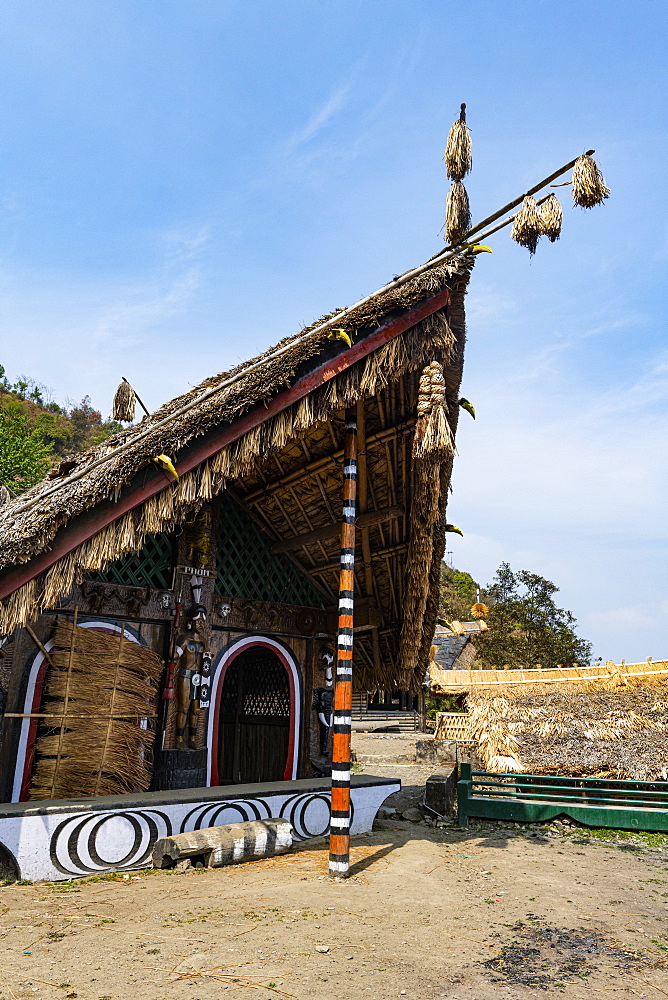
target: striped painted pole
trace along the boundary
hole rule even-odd
[[[357,483],[357,426],[355,409],[348,409],[345,416],[344,473],[339,590],[339,606],[332,748],[332,778],[329,870],[331,877],[346,878],[349,872],[350,824],[350,756],[351,734],[354,582],[356,493]]]

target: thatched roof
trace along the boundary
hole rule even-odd
[[[78,457],[77,466],[60,479],[44,481],[0,509],[0,633],[8,632],[55,604],[85,572],[98,571],[109,562],[141,547],[145,536],[192,517],[202,502],[229,487],[261,517],[267,505],[256,503],[268,482],[266,463],[276,455],[281,469],[308,467],[325,439],[331,452],[336,430],[331,423],[344,407],[368,400],[369,466],[374,459],[371,447],[394,450],[388,460],[403,467],[398,478],[411,479],[410,454],[393,442],[390,434],[395,424],[404,434],[414,423],[420,369],[435,359],[443,362],[451,433],[456,430],[464,338],[463,298],[474,257],[464,254],[445,263],[433,262],[420,274],[366,299],[341,319],[333,312],[249,362],[209,379],[131,427]],[[287,534],[304,534],[332,521],[331,510],[340,507],[340,494],[310,477],[315,499],[298,504]],[[390,536],[399,547],[408,545],[410,488],[406,485],[403,509],[397,481],[383,487],[383,477],[370,472],[367,511],[402,507],[403,530]],[[152,459],[163,452],[173,459],[181,476],[177,486],[169,485]],[[331,327],[343,325],[353,341],[353,348],[327,338]],[[369,542],[388,545],[381,527]],[[447,486],[435,492],[442,515]],[[401,617],[399,591],[394,589],[395,620]],[[268,483],[267,504],[278,496],[273,483]],[[335,560],[336,552],[320,545],[319,554]],[[441,465],[449,483],[451,456]]]
[[[510,693],[518,697],[524,694],[545,694],[551,691],[577,690],[582,691],[613,690],[648,683],[668,684],[668,661],[648,661],[631,664],[616,664],[612,662],[567,668],[544,669],[537,668],[499,670],[452,670],[433,678],[433,694],[485,693],[491,697],[504,696]]]

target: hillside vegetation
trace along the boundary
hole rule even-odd
[[[49,390],[26,377],[21,377],[12,383],[7,379],[4,367],[0,364],[0,485],[6,486],[13,495],[24,491],[44,477],[53,465],[102,441],[123,428],[117,421],[103,419],[101,413],[93,407],[89,396],[85,396],[78,405],[67,407],[53,401]]]

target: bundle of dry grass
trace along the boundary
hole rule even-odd
[[[551,193],[540,207],[540,214],[543,234],[546,235],[550,242],[554,242],[560,237],[562,225],[562,207],[560,201],[554,193]]]
[[[454,453],[454,441],[451,429],[447,421],[447,405],[445,395],[445,381],[442,364],[435,361],[425,367],[420,379],[417,407],[417,421],[413,444],[413,456],[417,458],[428,456],[443,456]]]
[[[471,733],[478,743],[478,754],[488,770],[607,776],[642,780],[665,779],[668,773],[668,698],[658,697],[654,687],[635,687],[614,691],[565,691],[537,694],[509,690],[504,697],[478,692],[467,696]]]
[[[466,703],[469,714],[469,731],[471,739],[477,741],[479,756],[488,770],[507,773],[520,772],[525,768],[519,756],[519,742],[513,732],[508,720],[509,704],[506,699],[497,697],[493,698],[470,697]]]
[[[112,416],[114,420],[132,423],[135,417],[136,400],[136,396],[133,388],[127,380],[123,378],[114,396],[112,411]]]
[[[446,201],[445,236],[447,244],[455,244],[462,239],[471,227],[471,215],[468,195],[466,189],[461,181],[454,181],[450,187]]]
[[[445,509],[454,448],[454,431],[457,425],[451,426],[446,398],[446,385],[442,363],[432,362],[424,368],[420,379],[417,406],[418,416],[413,446],[413,491],[411,501],[411,534],[408,551],[404,611],[398,658],[395,669],[398,676],[410,679],[410,687],[418,690],[421,674],[427,666],[437,606],[438,583],[445,525]],[[453,406],[454,418],[456,422],[458,407]]]
[[[604,177],[597,163],[591,156],[584,154],[578,158],[574,166],[572,178],[572,196],[575,204],[584,208],[591,208],[603,202],[610,194],[610,189],[606,186]]]
[[[143,791],[149,787],[151,775],[147,759],[154,733],[142,727],[141,720],[156,716],[157,686],[163,667],[161,659],[150,650],[123,635],[113,636],[81,628],[68,621],[61,621],[57,626],[51,659],[54,665],[47,675],[43,713],[63,718],[44,719],[36,747],[36,762],[30,792],[32,799],[55,799]]]
[[[531,255],[535,254],[539,238],[543,232],[543,224],[540,211],[534,198],[527,194],[523,200],[521,208],[515,216],[511,232],[511,238],[521,245],[528,249]]]
[[[461,181],[472,168],[472,145],[470,131],[466,123],[465,104],[461,104],[460,118],[454,122],[448,135],[444,156],[448,178],[454,181]]]

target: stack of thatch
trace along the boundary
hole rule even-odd
[[[648,677],[642,686],[627,685],[616,690],[589,691],[576,689],[526,692],[523,688],[509,688],[501,692],[472,692],[467,699],[471,732],[477,743],[479,756],[487,770],[500,771],[574,775],[651,780],[668,778],[668,689],[659,682],[655,687]]]
[[[31,799],[60,799],[148,790],[151,778],[148,757],[154,734],[145,725],[156,713],[156,689],[163,665],[159,657],[149,649],[123,636],[114,636],[79,627],[62,620],[56,630],[54,648],[50,654],[53,665],[47,676],[42,723],[36,746],[36,761],[30,793]]]

